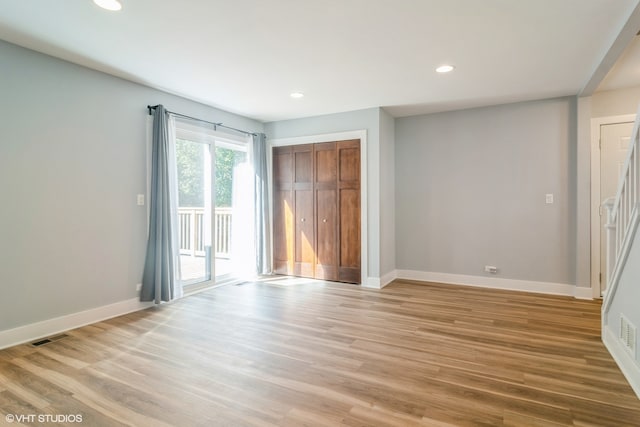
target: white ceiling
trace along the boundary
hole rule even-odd
[[[396,117],[509,102],[577,94],[589,80],[639,0],[181,0],[124,0],[121,12],[107,12],[95,6],[91,0],[0,0],[0,39],[263,121],[271,121],[382,106]],[[447,75],[437,75],[433,68],[444,63],[454,64],[457,70]],[[291,91],[303,91],[306,96],[298,101],[288,97]]]

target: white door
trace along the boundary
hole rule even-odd
[[[626,123],[608,124],[600,126],[600,139],[601,143],[600,164],[600,206],[607,199],[611,197],[615,197],[627,155],[630,141],[630,136],[633,129],[634,122],[628,122]],[[601,207],[600,236],[600,265],[601,277],[600,286],[601,294],[605,290],[607,285],[606,280],[607,275],[606,266],[606,235],[604,227],[607,219],[607,215],[605,210]]]

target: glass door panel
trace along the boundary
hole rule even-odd
[[[186,134],[176,138],[176,149],[178,184],[178,202],[180,257],[180,280],[185,287],[206,282],[220,283],[232,279],[252,276],[255,272],[255,263],[253,207],[253,172],[248,160],[247,145],[215,138],[191,138]]]
[[[184,139],[176,139],[176,150],[178,185],[178,205],[179,227],[180,257],[180,281],[185,286],[212,280],[211,265],[212,244],[211,233],[212,220],[211,216],[212,208],[211,194],[212,172],[211,145]]]
[[[215,243],[215,278],[235,277],[249,275],[255,261],[253,246],[254,239],[253,232],[253,178],[247,155],[246,147],[217,141],[215,151],[216,198],[214,239]]]

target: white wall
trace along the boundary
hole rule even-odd
[[[600,117],[614,116],[630,114],[636,114],[640,100],[640,86],[627,88],[618,90],[599,92],[594,93],[591,97],[591,117],[595,118]]]
[[[367,229],[368,277],[373,282],[380,280],[380,260],[381,254],[380,243],[381,239],[380,232],[380,184],[381,180],[380,163],[380,108],[372,108],[363,110],[297,119],[265,123],[265,133],[269,139],[279,139],[335,133],[347,131],[362,130],[367,130],[367,166],[367,216],[368,225]]]
[[[388,113],[384,109],[380,109],[380,117],[379,121],[380,125],[380,246],[381,256],[380,275],[383,287],[389,281],[393,279],[396,268],[396,244],[395,221],[396,212],[395,193],[395,119]]]
[[[146,208],[136,206],[136,194],[146,192],[146,135],[147,105],[164,104],[168,109],[254,131],[263,131],[260,123],[62,61],[0,41],[0,110],[2,133],[0,148],[0,275],[0,331],[136,298],[136,284],[141,281],[146,243]]]
[[[582,97],[577,99],[577,114],[576,163],[576,204],[575,213],[576,251],[575,285],[579,287],[590,288],[591,284],[591,122],[591,97]],[[598,282],[593,288],[591,293],[592,297],[599,297],[600,291]]]
[[[553,99],[396,119],[396,211],[397,269],[403,270],[559,284],[562,292],[575,283],[575,250],[576,98]],[[485,265],[498,266],[498,276],[490,276],[482,270]],[[546,193],[554,194],[555,204],[545,204]]]

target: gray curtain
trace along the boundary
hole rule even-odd
[[[141,301],[153,301],[157,304],[173,300],[182,296],[182,288],[179,281],[179,254],[177,234],[177,178],[174,140],[175,136],[174,119],[160,104],[154,111],[153,120],[153,132],[151,154],[151,184],[149,201],[150,213],[147,249],[140,297]]]
[[[252,137],[253,168],[255,173],[254,195],[255,205],[255,228],[256,269],[258,275],[271,274],[270,217],[268,190],[267,149],[266,136],[263,134],[257,134]]]

